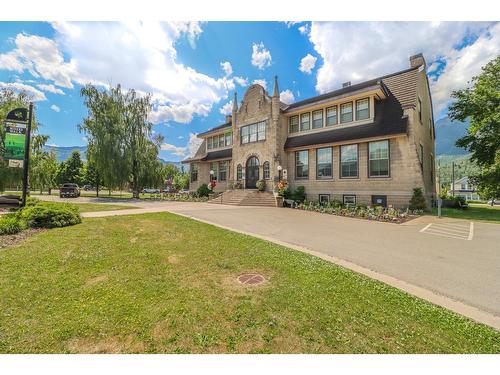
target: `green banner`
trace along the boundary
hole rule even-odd
[[[15,126],[11,125],[7,125],[5,128],[6,131],[4,143],[4,159],[23,160],[25,153],[26,129],[25,127]]]

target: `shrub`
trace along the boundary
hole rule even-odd
[[[426,203],[425,198],[422,191],[422,188],[414,188],[413,191],[413,195],[411,199],[410,200],[409,209],[412,210],[425,210],[426,208]]]
[[[15,234],[19,232],[24,229],[24,227],[23,222],[18,219],[16,215],[12,214],[10,215],[5,215],[2,217],[0,217],[0,235],[4,235]]]
[[[26,223],[27,226],[33,228],[46,228],[63,227],[77,224],[81,222],[81,218],[79,212],[78,207],[70,204],[62,204],[46,202],[39,202],[37,204],[23,208],[18,214],[18,218]]]
[[[265,191],[266,184],[265,180],[259,180],[256,184],[257,189],[262,192],[263,191]]]
[[[28,197],[26,201],[26,206],[33,206],[39,204],[41,201],[37,198],[32,197]]]
[[[211,190],[209,189],[207,184],[203,184],[199,186],[197,190],[197,193],[199,197],[208,197],[211,192]]]
[[[292,195],[292,199],[293,199],[298,202],[304,202],[306,196],[305,193],[305,188],[304,186],[300,186],[296,188]]]

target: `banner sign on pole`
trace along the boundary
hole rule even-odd
[[[5,129],[6,130],[4,142],[4,159],[20,160],[24,160],[25,153],[26,131],[26,127],[16,124],[6,122]]]

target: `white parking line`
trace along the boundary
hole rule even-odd
[[[474,228],[473,222],[470,222],[469,225],[441,222],[443,223],[431,223],[426,226],[419,231],[421,233],[439,236],[443,237],[452,238],[463,240],[473,240]]]

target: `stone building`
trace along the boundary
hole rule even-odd
[[[235,93],[233,103],[232,115],[226,117],[226,122],[198,135],[204,141],[194,156],[182,162],[190,164],[191,181],[189,190],[196,191],[201,184],[216,180],[215,191],[231,193],[234,189],[255,189],[257,181],[265,180],[267,192],[274,192],[279,179],[286,180],[291,189],[304,186],[308,200],[325,201],[334,199],[353,204],[376,204],[407,207],[415,187],[422,187],[429,205],[435,194],[435,137],[431,97],[426,71],[426,63],[421,53],[411,57],[408,69],[353,85],[347,82],[340,89],[289,105],[280,102],[277,77],[275,77],[273,95],[268,95],[264,88],[256,84],[249,87],[239,105]]]

